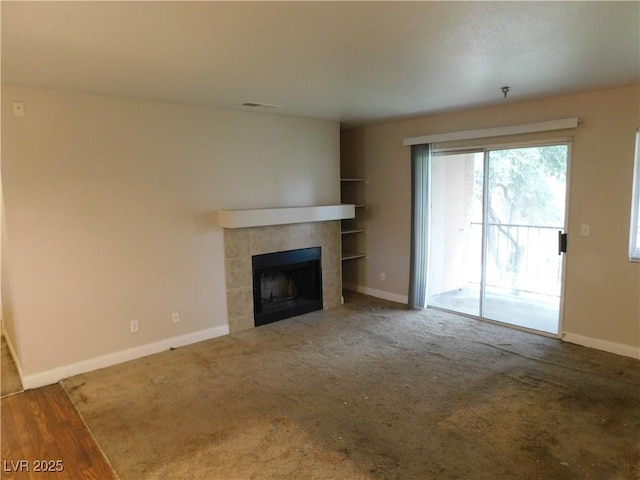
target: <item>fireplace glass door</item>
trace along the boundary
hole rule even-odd
[[[253,276],[254,313],[255,327],[286,318],[322,309],[321,247],[309,248],[252,256]]]

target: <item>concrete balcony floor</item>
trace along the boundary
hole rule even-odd
[[[484,310],[482,318],[547,333],[557,334],[559,329],[559,297],[544,295],[521,291],[508,291],[491,287],[487,287],[483,304]],[[478,287],[471,286],[438,294],[428,299],[428,306],[473,316],[480,317],[480,292]]]

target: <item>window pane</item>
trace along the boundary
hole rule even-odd
[[[483,185],[483,153],[471,153],[437,156],[432,158],[431,169],[431,213],[430,217],[428,305],[436,307],[476,316],[480,316],[480,297],[482,237]]]

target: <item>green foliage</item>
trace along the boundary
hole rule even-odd
[[[489,193],[489,223],[495,223],[562,227],[564,218],[567,146],[563,145],[548,146],[490,151],[489,156],[488,189]],[[482,184],[482,172],[476,171],[475,180],[478,186]]]

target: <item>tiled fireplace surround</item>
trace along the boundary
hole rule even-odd
[[[252,256],[267,253],[320,246],[322,250],[322,272],[323,308],[328,309],[341,304],[341,253],[340,220],[324,221],[255,227],[224,229],[224,246],[227,310],[229,329],[231,333],[254,328],[253,305]]]

